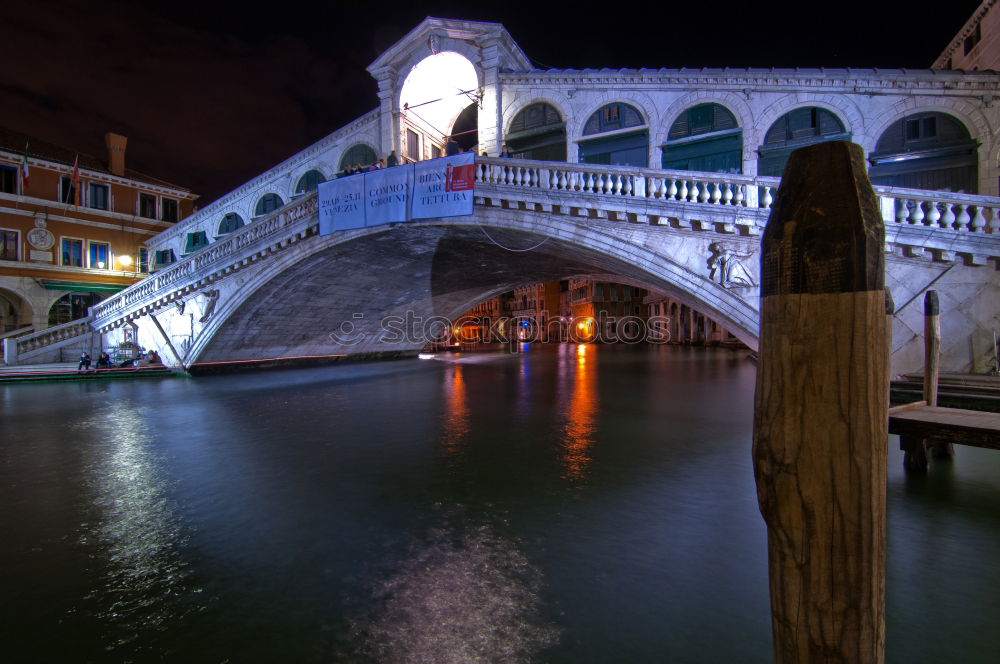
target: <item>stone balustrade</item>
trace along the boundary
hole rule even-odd
[[[1000,198],[948,192],[936,192],[890,187],[874,186],[876,193],[880,196],[884,220],[887,224],[894,223],[902,225],[921,226],[973,233],[1000,234],[1000,220],[998,214]]]
[[[49,346],[78,337],[90,334],[92,330],[92,317],[86,317],[30,334],[16,338],[17,357],[21,357],[31,352],[43,349]]]
[[[574,163],[538,162],[493,158],[477,158],[477,183],[547,190],[569,194],[594,194],[609,197],[638,198],[663,201],[769,209],[780,178],[733,174],[634,168]]]
[[[476,162],[476,201],[484,205],[513,205],[537,211],[565,213],[583,217],[639,222],[675,228],[754,236],[765,226],[780,179],[771,177],[505,159],[479,157]],[[100,304],[92,309],[96,320],[102,329],[157,302],[162,304],[316,232],[318,201],[315,191],[251,223]],[[926,250],[938,259],[966,252],[972,265],[984,265],[987,257],[1000,257],[1000,198],[875,186],[891,241],[904,246],[903,256],[916,257]],[[961,248],[962,237],[968,238],[968,248]]]

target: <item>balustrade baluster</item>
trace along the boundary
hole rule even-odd
[[[944,211],[941,221],[941,226],[944,228],[955,229],[954,225],[956,220],[952,204],[948,203],[942,203]]]
[[[631,196],[633,191],[633,176],[630,175],[625,177],[623,185],[623,192],[625,196]]]
[[[907,199],[896,199],[896,204],[898,208],[896,215],[897,223],[904,224],[910,223],[910,216],[911,214]]]
[[[984,208],[979,213],[985,218],[987,219],[986,224],[986,228],[990,234],[994,234],[1000,232],[1000,216],[996,208]]]
[[[680,180],[681,184],[678,193],[678,200],[686,201],[688,196],[688,189],[686,180]]]
[[[721,188],[719,183],[711,183],[712,188],[711,195],[711,204],[718,204],[721,197]]]
[[[975,206],[975,212],[968,224],[969,232],[984,232],[984,227],[986,223],[983,213],[983,208],[980,206]],[[968,216],[967,211],[965,216]]]
[[[613,192],[616,195],[620,195],[622,188],[622,178],[620,174],[616,174],[614,183]]]
[[[958,230],[975,230],[970,226],[971,218],[968,211],[968,205],[964,204],[956,204],[959,210],[955,223]]]
[[[558,176],[558,188],[561,190],[567,190],[567,180],[566,173],[564,170],[560,170]]]
[[[677,186],[677,182],[671,178],[670,183],[668,194],[669,199],[674,200],[678,197],[679,191]]]
[[[688,201],[690,202],[698,202],[700,193],[697,181],[693,180],[692,179],[691,183]]]
[[[761,202],[761,207],[764,209],[770,209],[773,200],[770,186],[764,185],[764,194],[763,198]]]
[[[910,216],[910,223],[916,225],[920,225],[924,223],[925,214],[923,208],[923,202],[915,199],[913,202],[914,206]]]
[[[725,187],[722,193],[722,204],[727,206],[732,204],[733,194],[730,183],[726,182]]]
[[[738,184],[736,188],[734,199],[734,205],[742,207],[745,202],[745,189],[746,185]]]
[[[594,173],[590,173],[586,177],[585,182],[583,190],[589,192],[594,190]]]

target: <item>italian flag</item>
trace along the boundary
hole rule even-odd
[[[21,171],[22,169],[22,195],[27,188],[29,180],[28,148],[28,143],[26,143],[23,157]]]

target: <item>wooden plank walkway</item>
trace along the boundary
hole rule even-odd
[[[900,449],[904,451],[904,465],[908,470],[926,470],[926,448],[930,448],[934,457],[947,458],[952,457],[951,444],[958,444],[1000,450],[1000,413],[987,412],[931,406],[922,401],[889,408],[889,433],[900,435]]]

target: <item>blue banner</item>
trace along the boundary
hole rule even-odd
[[[319,235],[327,235],[336,231],[374,226],[417,219],[469,215],[473,214],[475,170],[474,153],[463,154],[377,170],[320,183],[318,189]]]
[[[408,211],[413,170],[411,166],[406,165],[375,170],[364,174],[365,198],[365,226],[372,226],[408,220]]]
[[[356,228],[365,227],[364,186],[364,177],[359,175],[323,182],[318,185],[318,191],[319,235],[328,235],[335,231]]]
[[[471,215],[473,211],[475,172],[474,153],[464,153],[457,155],[414,163],[413,198],[411,218],[416,219]]]

